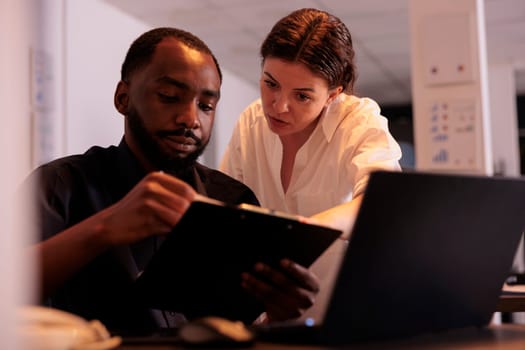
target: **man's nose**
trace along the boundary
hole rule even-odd
[[[189,101],[183,104],[182,107],[177,116],[177,123],[180,124],[189,129],[193,129],[199,126],[198,119],[198,107],[196,101]]]

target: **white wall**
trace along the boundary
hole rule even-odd
[[[25,221],[14,208],[14,192],[20,180],[30,167],[30,102],[30,78],[29,63],[31,34],[36,13],[33,0],[1,0],[0,5],[0,152],[0,275],[0,337],[2,349],[19,349],[15,329],[16,309],[18,305],[28,300],[32,292],[30,260],[24,259],[21,253],[22,244],[31,233],[28,228],[22,225]],[[28,217],[31,212],[24,212]]]
[[[203,163],[211,167],[217,168],[221,159],[236,122],[243,109],[259,95],[259,89],[249,84],[244,80],[239,78],[233,74],[221,68],[223,72],[223,81],[221,91],[221,98],[217,110],[212,138],[209,145],[202,158]]]
[[[492,139],[492,148],[495,173],[508,176],[520,176],[521,171],[520,164],[518,121],[516,98],[516,89],[515,70],[512,64],[499,63],[489,65],[489,76],[490,108]]]
[[[32,40],[30,59],[31,79],[31,110],[32,114],[31,147],[31,166],[37,166],[64,154],[64,105],[63,101],[64,87],[64,47],[63,43],[64,31],[64,2],[60,0],[33,0],[35,11],[38,15],[35,20],[35,30],[31,32]]]
[[[66,154],[84,153],[91,145],[107,146],[113,144],[118,144],[123,134],[123,118],[115,109],[113,103],[113,96],[116,85],[120,78],[120,68],[126,52],[132,41],[144,31],[148,29],[146,25],[124,14],[102,1],[94,0],[88,1],[66,0],[67,8],[65,21],[66,83],[65,99],[66,103]]]
[[[106,146],[118,143],[123,133],[123,118],[113,107],[113,96],[116,85],[120,78],[120,67],[131,42],[150,27],[100,0],[85,1],[65,0],[67,5],[65,38],[66,48],[66,88],[65,92],[66,110],[66,141],[65,154],[83,153],[92,145]],[[218,161],[230,136],[233,125],[240,112],[257,95],[258,90],[227,71],[223,71],[224,78],[218,110],[216,114],[214,134],[207,150],[203,156],[203,162],[213,167],[218,166]]]

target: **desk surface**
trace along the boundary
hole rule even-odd
[[[257,343],[250,347],[244,348],[235,347],[234,349],[275,350],[279,349],[286,350],[315,350],[344,349],[348,348],[353,350],[358,349],[369,350],[390,348],[403,349],[453,349],[458,350],[465,349],[474,349],[481,350],[486,349],[513,350],[521,350],[525,349],[525,325],[507,324],[503,325],[492,326],[486,329],[471,329],[451,331],[437,334],[426,335],[408,339],[384,342],[360,344],[353,344],[342,347],[311,346],[299,345],[289,345],[265,343]],[[169,350],[186,349],[183,346],[170,344],[142,344],[140,345],[121,345],[117,350]],[[201,350],[206,348],[200,347]]]

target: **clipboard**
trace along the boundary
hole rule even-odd
[[[341,235],[341,231],[322,226],[299,222],[298,217],[250,205],[233,206],[207,198],[194,201],[181,220],[167,237],[135,282],[134,287],[139,299],[149,308],[174,311],[182,313],[189,319],[211,315],[252,323],[264,310],[263,306],[241,288],[241,272],[251,272],[256,262],[264,262],[275,267],[279,260],[286,257],[307,268]]]

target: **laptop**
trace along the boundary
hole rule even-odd
[[[277,323],[254,327],[260,340],[294,343],[314,343],[335,344],[413,336],[425,333],[472,327],[484,327],[490,323],[505,280],[509,274],[518,244],[525,226],[525,179],[436,173],[379,171],[372,173],[353,229],[322,319],[312,317],[302,320],[301,324]]]

